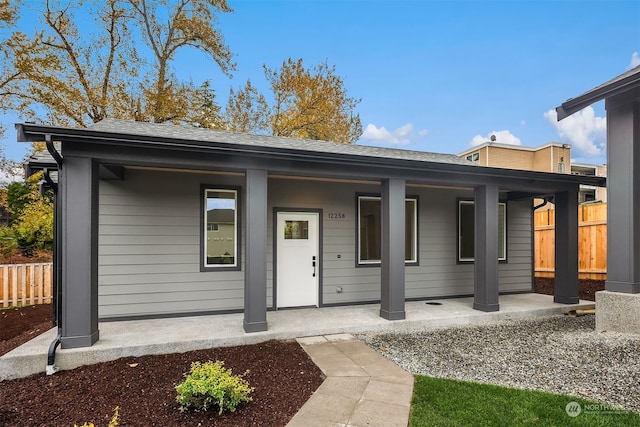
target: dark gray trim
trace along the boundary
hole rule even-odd
[[[362,263],[360,260],[360,206],[359,202],[361,197],[368,197],[381,199],[381,193],[365,193],[355,192],[355,215],[356,219],[355,224],[355,268],[362,268],[381,267],[381,261],[376,262]],[[405,266],[420,266],[420,210],[420,199],[418,195],[406,195],[405,200],[415,200],[416,206],[415,242],[416,244],[416,261],[409,261],[405,260]]]
[[[272,280],[273,286],[272,308],[276,310],[283,309],[277,307],[277,243],[278,239],[277,230],[277,214],[281,212],[284,213],[314,213],[318,214],[318,267],[317,271],[318,277],[318,307],[323,307],[323,237],[324,233],[323,216],[323,209],[305,208],[273,207],[272,213],[273,247],[273,276]]]
[[[390,179],[382,182],[381,203],[382,222],[381,245],[381,293],[380,316],[388,320],[400,320],[406,318],[405,305],[405,245],[406,223],[405,209],[406,203],[406,181],[399,179]]]
[[[242,226],[243,211],[241,207],[242,203],[242,194],[241,187],[235,186],[216,185],[208,184],[200,184],[200,190],[199,194],[200,202],[200,210],[199,214],[200,222],[200,272],[223,271],[241,271],[242,267],[242,234],[241,230]],[[236,233],[235,237],[237,246],[236,251],[236,265],[228,267],[224,266],[207,266],[204,261],[206,256],[205,251],[205,246],[206,225],[204,220],[206,209],[205,200],[207,190],[229,190],[236,191]]]
[[[99,339],[98,322],[98,202],[98,165],[93,159],[65,156],[64,165],[60,173],[61,219],[61,243],[63,264],[61,285],[62,305],[62,327],[61,344],[62,348],[89,347]]]
[[[582,94],[574,98],[569,99],[556,108],[558,121],[559,121],[581,110],[594,103],[606,98],[610,98],[615,96],[632,90],[636,88],[640,87],[640,67],[636,67]]]
[[[575,304],[579,302],[578,277],[578,187],[575,191],[558,193],[555,196],[555,267],[554,290],[554,302],[566,304]]]
[[[534,292],[535,290],[535,210],[533,206],[534,202],[534,199],[531,199],[531,203],[532,207],[531,212],[531,228],[530,226],[531,236],[530,244],[531,250],[531,257],[530,255],[531,263],[531,291]]]
[[[245,177],[245,205],[246,209],[245,248],[244,316],[243,325],[245,332],[258,332],[267,330],[267,320],[266,316],[267,308],[267,285],[266,281],[267,271],[266,253],[267,247],[267,170],[247,169]]]
[[[498,213],[499,201],[499,192],[497,186],[480,186],[475,188],[474,202],[475,222],[474,259],[474,299],[473,308],[480,311],[491,312],[499,310],[499,297],[498,256],[499,249],[498,238],[499,217]],[[505,229],[506,227],[506,210],[505,212]]]
[[[134,161],[149,164],[209,169],[215,164],[227,169],[232,165],[240,170],[259,165],[273,172],[284,173],[289,172],[311,176],[376,179],[383,177],[404,178],[409,182],[461,186],[470,186],[495,183],[511,190],[544,193],[554,192],[563,186],[576,183],[588,185],[603,186],[605,182],[604,178],[485,167],[481,167],[471,164],[458,164],[433,162],[408,158],[396,158],[367,156],[338,152],[320,152],[290,148],[266,147],[259,145],[215,143],[157,136],[147,136],[104,132],[88,129],[74,129],[24,124],[19,124],[21,140],[42,140],[44,133],[52,134],[54,138],[65,141],[69,147],[106,162],[119,164]],[[165,155],[167,160],[160,161]]]
[[[607,162],[610,166],[608,171],[609,179],[607,214],[608,221],[607,238],[607,278],[604,288],[609,291],[636,294],[640,293],[640,131],[640,92],[635,101],[622,104],[606,99],[607,115]]]
[[[174,318],[191,317],[213,315],[233,314],[242,313],[244,309],[229,309],[225,310],[213,310],[190,312],[163,313],[159,314],[140,315],[116,317],[100,317],[99,322],[114,322],[118,321],[141,320],[161,319],[168,318]]]

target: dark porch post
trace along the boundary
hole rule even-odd
[[[382,182],[381,203],[382,207],[381,278],[381,301],[380,316],[388,320],[399,320],[405,318],[405,210],[405,181],[401,179],[390,179]]]
[[[245,254],[244,319],[243,326],[245,332],[267,331],[266,310],[266,275],[267,217],[267,172],[263,170],[246,170],[245,201],[246,223],[245,230]]]
[[[62,294],[62,325],[61,348],[89,347],[99,339],[98,320],[98,276],[97,272],[98,260],[98,167],[92,158],[65,156],[63,166],[60,172],[60,184],[62,221],[60,233],[62,254],[61,290]]]
[[[640,293],[640,104],[639,93],[635,91],[632,98],[621,96],[622,99],[612,98],[606,100],[607,116],[607,163],[608,167],[607,188],[608,196],[607,216],[608,220],[607,257],[607,279],[605,285],[607,291],[635,294]]]
[[[498,262],[498,214],[499,192],[497,185],[487,185],[475,187],[475,237],[474,260],[474,298],[473,309],[488,312],[499,311]]]
[[[568,304],[579,303],[578,281],[578,187],[571,191],[555,193],[555,268],[554,291],[554,302]]]

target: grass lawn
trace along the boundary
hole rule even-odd
[[[619,411],[602,404],[569,396],[542,392],[525,390],[461,381],[428,377],[416,375],[410,422],[410,426],[634,426],[640,426],[640,415],[631,412]],[[580,406],[580,412],[576,411],[577,405],[572,406],[574,416],[567,415],[567,405],[571,402],[577,402]]]

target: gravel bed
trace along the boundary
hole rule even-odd
[[[602,402],[640,412],[640,335],[608,332],[595,333],[595,315],[572,317],[557,315],[542,318],[504,321],[482,325],[471,325],[418,331],[409,333],[369,333],[357,335],[365,343],[411,373],[437,377],[458,379],[528,389],[540,390],[577,396]]]

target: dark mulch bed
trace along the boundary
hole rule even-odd
[[[41,374],[23,379],[2,382],[0,389],[0,426],[70,426],[93,421],[97,427],[106,426],[113,415],[115,406],[119,407],[118,426],[284,426],[300,408],[323,381],[322,373],[296,342],[269,341],[261,344],[220,348],[164,355],[124,358],[109,362],[59,372],[52,376]],[[175,398],[175,387],[189,370],[192,361],[222,360],[237,375],[249,370],[245,377],[255,390],[252,394],[253,402],[240,406],[236,412],[219,416],[215,413],[180,413]],[[4,327],[13,324],[10,320],[23,321],[33,308],[25,307],[25,316],[3,315],[0,330],[4,337]]]
[[[605,282],[601,280],[579,279],[579,298],[584,300],[595,301],[595,293],[605,289]],[[554,278],[544,278],[536,277],[534,282],[535,292],[540,294],[553,295],[554,293]]]
[[[52,328],[52,304],[43,304],[19,308],[0,309],[0,356],[23,344],[42,333]]]

